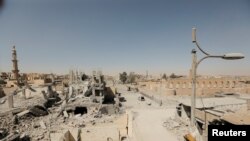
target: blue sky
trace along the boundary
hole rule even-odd
[[[134,71],[140,73],[145,73],[147,69],[150,74],[170,73],[174,72],[178,74],[188,74],[191,64],[191,50],[195,47],[191,41],[191,30],[193,26],[197,26],[197,38],[203,48],[212,54],[223,54],[229,52],[242,52],[246,58],[242,60],[232,61],[227,61],[219,59],[212,59],[204,61],[199,67],[198,73],[208,75],[217,75],[221,74],[230,75],[250,75],[250,1],[246,0],[138,0],[21,0],[5,0],[5,5],[0,10],[0,71],[10,71],[12,66],[11,61],[11,46],[15,44],[18,52],[19,66],[21,72],[45,72],[66,73],[71,68],[78,68],[88,73],[93,69],[100,69],[105,73],[117,73],[123,71]]]

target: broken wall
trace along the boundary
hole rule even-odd
[[[110,87],[106,87],[106,92],[104,92],[104,102],[107,103],[113,103],[114,102],[115,94],[116,94],[115,89],[113,89]]]
[[[1,86],[0,89],[0,98],[4,97],[5,95],[4,91],[3,90]]]

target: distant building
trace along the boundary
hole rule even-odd
[[[0,77],[1,78],[4,80],[9,78],[9,77],[8,73],[4,72],[1,72]]]
[[[27,82],[31,84],[39,85],[43,85],[47,83],[52,83],[52,77],[51,79],[50,74],[35,73],[29,73],[25,74],[27,75]]]
[[[235,92],[246,93],[250,93],[250,85],[246,82],[249,82],[250,78],[248,77],[199,77],[198,76],[196,85],[197,91],[197,95],[209,95],[217,93],[226,92]],[[169,79],[166,81],[145,81],[139,82],[139,86],[144,86],[142,88],[156,92],[162,90],[160,91],[167,95],[169,90],[175,90],[177,95],[191,95],[192,91],[192,81],[191,79],[186,77],[182,77],[182,78]]]

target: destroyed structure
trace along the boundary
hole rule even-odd
[[[84,81],[74,82],[65,87],[62,83],[60,91],[55,91],[55,85],[59,85],[53,82],[41,87],[31,88],[35,90],[33,91],[27,88],[25,92],[19,91],[14,91],[10,96],[2,98],[2,103],[0,106],[1,111],[0,116],[1,120],[0,124],[1,126],[0,131],[1,129],[0,140],[47,140],[60,141],[67,140],[72,141],[80,140],[85,141],[93,138],[98,131],[101,136],[95,138],[95,140],[106,140],[106,138],[110,138],[110,140],[115,140],[119,141],[122,137],[121,135],[126,136],[127,131],[122,134],[120,132],[126,129],[127,124],[120,128],[120,124],[110,126],[107,122],[112,122],[124,117],[120,114],[124,113],[120,109],[121,105],[115,88],[111,88],[105,85],[105,81],[103,79],[103,75],[95,74],[89,79]],[[127,121],[127,117],[122,120]]]
[[[229,93],[226,93],[222,94],[218,94],[214,96],[216,97],[202,98],[203,97],[197,98],[196,107],[195,109],[197,125],[196,125],[199,132],[200,137],[204,141],[206,141],[208,137],[207,132],[208,134],[208,125],[249,125],[250,123],[249,117],[250,111],[249,107],[250,105],[249,101],[250,97],[248,95],[240,94]],[[177,107],[177,118],[178,118],[183,122],[187,124],[190,122],[191,114],[191,104],[190,99],[181,99],[180,101],[179,99],[179,104]]]
[[[101,72],[93,72],[93,75],[87,78],[81,79],[83,74],[75,74],[71,72],[69,75],[70,81],[56,81],[52,74],[52,79],[42,85],[31,85],[26,81],[19,81],[19,74],[15,47],[13,47],[13,71],[14,75],[12,91],[10,91],[5,97],[4,94],[0,100],[0,141],[10,141],[19,140],[23,141],[36,140],[47,141],[45,140],[62,141],[86,141],[91,140],[102,141],[119,141],[127,137],[127,114],[119,108],[122,106],[119,100],[119,96],[117,93],[116,88],[107,85]],[[1,87],[0,91],[2,96],[3,91]],[[21,86],[19,82],[24,82]],[[96,136],[97,133],[100,136]]]

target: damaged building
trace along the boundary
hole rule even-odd
[[[29,74],[25,82],[20,77],[18,67],[16,51],[14,46],[12,52],[13,61],[13,74],[14,78],[11,80],[13,87],[12,89],[8,89],[7,95],[4,94],[2,87],[0,87],[0,141],[15,141],[19,140],[23,141],[36,140],[47,141],[51,140],[56,141],[100,141],[102,140],[119,141],[126,138],[128,132],[127,125],[128,116],[125,111],[120,109],[122,105],[119,100],[119,96],[115,87],[111,86],[107,86],[104,77],[101,72],[94,71],[92,76],[83,78],[81,73],[70,73],[69,75],[70,81],[63,81],[63,79],[55,79],[54,75],[47,75]],[[34,83],[33,82],[39,85],[29,85]],[[50,77],[50,81],[46,80]],[[95,136],[97,134],[100,136]]]
[[[247,117],[249,117],[249,105],[250,107],[249,99],[250,97],[246,97],[242,94],[226,93],[222,93],[224,94],[215,95],[215,97],[203,98],[197,98],[196,101],[195,114],[196,126],[201,136],[202,140],[207,140],[208,126],[209,125],[245,125],[249,124],[249,121]],[[191,103],[190,99],[181,99],[183,100],[179,100],[179,103],[177,107],[177,114],[180,119],[187,124],[190,122],[191,114]],[[241,113],[241,117],[239,113]],[[244,117],[243,115],[244,112]]]
[[[69,87],[62,86],[61,92],[55,90],[55,86],[54,82],[49,85],[41,87],[33,88],[35,91],[27,89],[25,93],[21,91],[15,91],[7,97],[0,98],[5,101],[0,105],[1,112],[0,115],[1,120],[0,123],[0,130],[1,131],[0,138],[2,140],[29,140],[45,140],[62,141],[66,140],[71,141],[81,141],[94,140],[99,141],[103,139],[106,141],[107,139],[121,141],[122,135],[126,136],[127,118],[125,113],[120,110],[119,98],[114,88],[106,87],[103,79],[93,82],[92,79],[82,82],[69,84]],[[100,136],[96,137],[94,135],[98,133]]]

